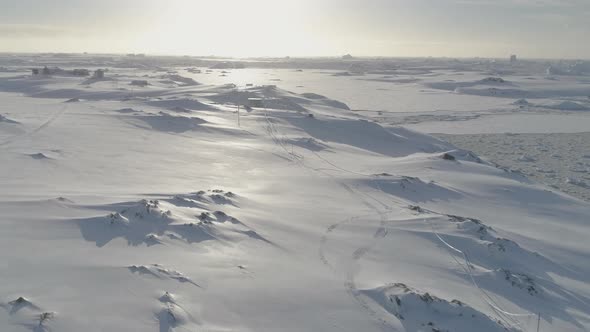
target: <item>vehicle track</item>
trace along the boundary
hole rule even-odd
[[[379,313],[371,308],[358,289],[355,278],[356,275],[355,268],[363,257],[382,239],[387,235],[387,230],[385,229],[386,217],[388,213],[393,211],[390,205],[384,203],[372,196],[337,180],[335,176],[323,170],[314,168],[305,164],[304,156],[295,154],[287,149],[279,136],[280,134],[278,130],[268,115],[268,110],[264,107],[264,115],[267,126],[266,131],[275,144],[279,145],[284,152],[288,155],[288,159],[300,166],[304,168],[328,177],[341,186],[352,195],[358,198],[360,202],[375,212],[373,213],[349,217],[328,227],[320,239],[320,245],[318,251],[318,255],[321,262],[333,272],[337,273],[336,269],[326,256],[325,249],[330,234],[343,225],[378,216],[379,218],[379,226],[376,230],[370,243],[366,246],[354,250],[351,255],[354,265],[349,266],[345,276],[344,287],[347,293],[369,314],[382,330],[387,331],[397,330],[384,319],[380,317]],[[328,170],[350,173],[365,177],[371,177],[371,175],[350,171],[324,159],[316,153],[313,154],[321,161],[329,165],[334,168]],[[381,209],[367,199],[371,199],[383,207]]]
[[[26,137],[30,137],[37,133],[38,133],[46,128],[54,122],[60,117],[67,111],[67,105],[64,105],[61,109],[50,116],[47,120],[37,127],[30,131],[26,132],[22,134],[16,135],[0,143],[0,147],[6,146],[18,140]]]

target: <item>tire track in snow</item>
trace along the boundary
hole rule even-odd
[[[368,245],[354,250],[351,256],[353,260],[354,264],[348,268],[345,277],[344,286],[345,290],[376,322],[382,330],[387,331],[396,330],[372,308],[362,296],[356,284],[355,275],[355,267],[358,267],[359,261],[382,239],[386,237],[387,231],[385,227],[386,221],[386,215],[393,210],[391,206],[382,202],[374,197],[340,181],[333,175],[305,164],[303,156],[292,153],[285,147],[282,141],[278,136],[280,133],[268,115],[268,111],[264,107],[264,114],[267,125],[266,131],[275,144],[279,145],[287,154],[289,160],[306,169],[325,175],[341,186],[352,195],[358,198],[360,202],[375,212],[371,214],[355,216],[350,217],[344,220],[329,226],[320,239],[320,245],[318,251],[319,260],[332,271],[336,273],[335,268],[326,255],[325,250],[330,234],[343,225],[354,222],[358,220],[370,217],[379,216],[379,226],[373,235],[372,240]],[[365,177],[372,177],[372,175],[350,171],[340,167],[326,160],[317,154],[315,154],[319,159],[333,167],[333,170],[341,171]],[[384,210],[380,209],[366,199],[362,194],[373,200],[382,206]],[[397,202],[404,206],[405,203]]]
[[[37,127],[30,131],[22,134],[13,136],[5,141],[0,143],[0,147],[8,145],[18,140],[26,137],[30,137],[46,128],[54,122],[60,117],[67,111],[67,104],[50,116],[47,120]]]
[[[388,232],[385,227],[386,221],[386,213],[375,208],[379,216],[379,226],[373,235],[369,244],[353,251],[352,255],[353,264],[348,266],[348,270],[346,274],[346,279],[344,285],[349,295],[353,297],[356,301],[379,325],[384,331],[389,331],[396,329],[388,323],[387,320],[383,319],[377,311],[372,308],[362,296],[358,288],[356,281],[356,276],[360,271],[360,262],[363,257],[375,247],[380,240],[386,237]]]

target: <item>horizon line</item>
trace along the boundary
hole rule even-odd
[[[17,55],[88,55],[111,56],[119,56],[142,55],[148,57],[188,57],[192,58],[227,59],[245,60],[260,59],[280,59],[284,60],[293,59],[335,59],[346,60],[397,59],[477,59],[500,60],[508,60],[512,54],[508,54],[506,57],[477,55],[469,56],[448,56],[442,55],[438,56],[428,55],[401,56],[391,55],[365,55],[355,56],[350,54],[334,55],[319,55],[275,56],[269,55],[247,56],[217,55],[195,55],[187,54],[136,52],[90,52],[80,51],[74,52],[46,51],[0,51],[0,54]],[[523,57],[516,55],[518,60],[527,60],[531,61],[540,60],[549,60],[590,61],[590,58],[578,57]],[[346,55],[351,55],[352,59],[341,59]]]

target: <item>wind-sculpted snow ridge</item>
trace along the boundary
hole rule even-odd
[[[8,302],[9,303],[0,303],[0,306],[9,311],[10,314],[13,315],[24,309],[33,310],[31,311],[36,311],[40,310],[40,308],[28,299],[24,297],[20,296],[18,298]]]
[[[318,102],[324,105],[332,107],[339,109],[343,109],[347,110],[351,109],[345,103],[336,100],[330,99],[322,95],[317,94],[313,93],[301,93],[300,96],[310,100],[312,100],[317,103]],[[309,103],[309,101],[304,101],[305,103]]]
[[[152,129],[164,132],[181,133],[194,130],[198,131],[201,130],[205,131],[211,128],[206,128],[207,121],[200,118],[199,117],[174,115],[164,112],[160,112],[156,114],[149,114],[136,116],[132,118],[141,120],[150,126]]]
[[[458,160],[479,163],[481,164],[485,162],[479,157],[477,155],[470,151],[458,149],[456,149],[444,153],[438,156],[443,159],[452,161],[456,161]]]
[[[10,317],[10,320],[23,327],[34,332],[50,332],[51,330],[49,327],[51,321],[56,318],[56,312],[50,311],[45,311],[40,307],[27,298],[21,296],[6,303],[0,302],[0,308],[4,308],[8,313]]]
[[[274,109],[294,111],[308,113],[309,111],[302,102],[306,100],[302,98],[296,98],[292,96],[294,94],[279,89],[274,86],[261,86],[257,87],[253,87],[238,90],[229,86],[228,90],[217,93],[215,95],[209,96],[209,99],[218,103],[225,103],[248,106],[261,107],[269,109]],[[254,105],[252,105],[252,99],[258,99],[261,100]]]
[[[157,299],[161,303],[162,309],[155,314],[159,324],[159,332],[172,332],[176,330],[182,331],[187,330],[199,329],[200,325],[199,321],[179,303],[175,295],[166,291],[165,293]]]
[[[233,208],[240,208],[235,193],[216,190],[207,192],[201,191],[191,194],[151,200],[141,200],[137,202],[126,202],[100,207],[102,209],[112,208],[114,211],[103,217],[99,217],[77,220],[82,236],[88,241],[95,242],[97,246],[102,247],[117,238],[124,238],[130,246],[136,246],[144,244],[148,246],[167,244],[178,242],[193,244],[208,241],[216,241],[227,244],[248,239],[252,239],[271,244],[272,243],[236,218],[220,210],[227,206]]]
[[[249,87],[237,90],[234,86],[227,86],[225,91],[220,91],[217,89],[216,93],[208,97],[211,100],[218,103],[224,103],[237,104],[246,106],[251,105],[251,98],[260,99],[260,105],[257,106],[269,109],[285,110],[309,113],[309,108],[314,107],[325,107],[343,110],[349,110],[349,108],[345,103],[314,93],[305,93],[299,94],[284,90],[271,85]]]
[[[131,108],[121,108],[123,109],[116,110],[114,111],[123,114],[134,114],[141,113],[142,111]]]
[[[432,153],[446,151],[453,147],[444,142],[428,136],[400,127],[386,128],[377,123],[367,121],[360,119],[344,119],[322,118],[298,117],[294,116],[286,118],[291,124],[303,130],[309,135],[317,140],[342,144],[351,146],[378,154],[393,157],[401,157],[420,152]]]
[[[489,77],[478,80],[466,81],[458,81],[452,80],[421,82],[424,86],[432,89],[448,91],[460,94],[489,97],[512,98],[523,100],[516,106],[529,106],[529,104],[523,103],[524,98],[548,98],[587,97],[590,89],[582,85],[571,85],[565,84],[562,86],[555,84],[548,84],[549,78],[539,82],[512,82],[500,77]],[[558,104],[549,105],[549,108],[560,109],[573,109],[580,110],[579,106],[567,102],[562,105]]]
[[[209,105],[203,103],[195,99],[191,98],[178,98],[172,97],[165,99],[159,99],[147,102],[147,104],[151,106],[173,110],[183,109],[192,110],[216,110],[215,108]]]
[[[39,152],[39,153],[28,154],[28,156],[32,158],[32,159],[39,160],[51,160],[52,158],[43,153]]]
[[[199,83],[190,78],[183,77],[178,75],[168,75],[164,82],[160,78],[129,76],[97,80],[93,79],[82,81],[77,77],[36,77],[18,76],[3,79],[0,83],[0,91],[21,93],[36,98],[50,98],[63,99],[69,103],[84,101],[117,100],[128,100],[161,97],[174,89],[185,90],[199,89]]]
[[[450,332],[472,332],[476,326],[478,331],[518,331],[504,326],[500,321],[496,321],[490,317],[474,309],[467,304],[455,299],[449,301],[412,288],[402,283],[395,283],[372,289],[361,290],[361,294],[370,300],[370,305],[375,306],[392,315],[398,319],[401,325],[407,331]]]
[[[15,124],[19,124],[19,122],[12,120],[1,114],[0,115],[0,123]]]
[[[584,277],[545,257],[541,254],[522,247],[516,242],[501,235],[504,231],[490,227],[478,219],[453,215],[442,215],[443,219],[436,213],[417,206],[410,206],[410,209],[425,217],[424,221],[428,226],[425,233],[418,233],[450,253],[466,281],[472,283],[476,292],[480,292],[482,297],[493,310],[503,321],[512,326],[521,326],[522,321],[513,318],[529,318],[540,312],[545,315],[567,321],[581,329],[582,325],[569,311],[563,309],[563,304],[583,311],[588,300],[558,285],[555,276],[565,277],[574,280],[579,280]],[[504,309],[497,297],[508,300],[524,310],[520,312],[511,312]],[[427,235],[430,231],[434,236]]]
[[[376,82],[390,83],[397,84],[411,84],[416,83],[421,81],[421,79],[412,77],[398,77],[390,75],[387,75],[377,78],[362,79],[362,80]]]
[[[553,110],[568,111],[586,111],[590,110],[590,101],[582,99],[570,100],[560,100],[548,102],[538,103],[529,102],[528,100],[521,98],[512,103],[512,104],[524,109],[536,109],[536,108]]]
[[[434,200],[450,200],[462,197],[461,193],[444,187],[432,181],[426,182],[417,177],[399,176],[387,176],[385,177],[379,177],[371,179],[365,181],[368,185],[378,190],[393,196],[402,198],[412,202],[424,202]]]
[[[199,83],[193,79],[188,77],[186,77],[176,74],[166,74],[159,77],[159,78],[163,80],[162,83],[171,84],[175,84],[179,86],[192,86],[199,85]]]
[[[312,151],[321,151],[329,148],[329,146],[316,139],[308,137],[303,137],[299,138],[293,138],[284,140],[285,145],[292,145]]]
[[[480,80],[472,81],[459,82],[453,81],[436,82],[432,82],[424,83],[424,85],[430,88],[443,90],[454,91],[459,89],[480,86],[515,86],[514,84],[503,79],[499,77],[488,77]]]
[[[148,266],[144,265],[136,266],[138,265],[132,265],[128,267],[129,271],[141,275],[145,275],[155,277],[159,279],[170,279],[182,283],[188,283],[200,288],[200,286],[189,278],[184,275],[180,272],[166,268],[159,264],[153,264]]]
[[[543,105],[539,105],[539,107],[543,107],[551,109],[559,110],[574,111],[586,111],[590,110],[590,102],[584,101],[580,101],[576,102],[572,101],[561,101],[563,102],[552,103],[554,104]]]

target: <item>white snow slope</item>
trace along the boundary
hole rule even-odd
[[[154,69],[125,71],[104,81],[92,82],[72,76],[32,77],[22,71],[2,73],[0,83],[0,185],[0,331],[420,331],[536,331],[540,314],[540,331],[586,331],[590,329],[590,204],[483,161],[442,141],[401,127],[383,127],[379,123],[362,119],[343,104],[312,93],[300,94],[265,86],[199,85],[179,76],[145,75]],[[263,98],[265,107],[244,108],[252,97]],[[148,80],[148,87],[128,85],[133,80]]]

